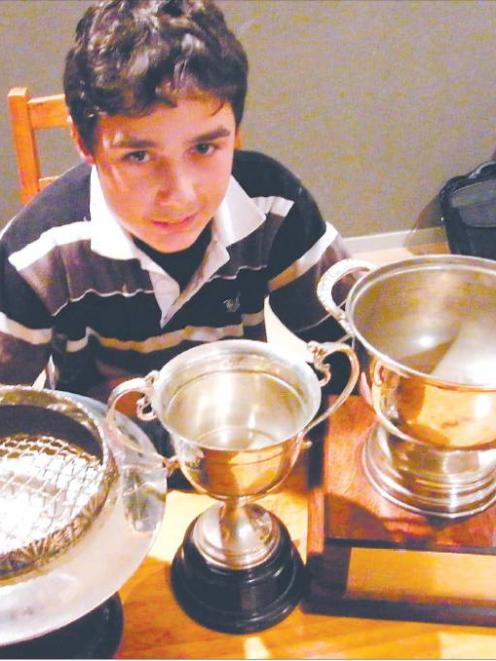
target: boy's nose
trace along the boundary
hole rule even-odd
[[[161,175],[157,196],[157,200],[160,204],[175,205],[183,207],[195,200],[195,189],[193,180],[187,173],[180,169],[174,170],[169,168]]]

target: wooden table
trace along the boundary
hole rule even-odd
[[[209,630],[192,621],[177,605],[170,588],[170,564],[189,522],[213,502],[209,498],[192,492],[174,491],[168,495],[165,518],[157,539],[146,560],[120,591],[124,609],[124,634],[117,658],[146,659],[210,658],[251,659],[278,658],[388,659],[395,658],[421,659],[426,658],[453,659],[475,658],[496,659],[496,628],[382,620],[309,614],[300,605],[281,623],[267,630],[247,635],[230,635]],[[308,463],[315,460],[315,454],[304,453],[279,492],[268,496],[260,502],[284,521],[303,557],[306,553],[308,476]]]

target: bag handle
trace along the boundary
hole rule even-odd
[[[490,160],[481,164],[474,170],[468,175],[468,179],[472,179],[476,178],[487,168],[496,166],[496,160]]]

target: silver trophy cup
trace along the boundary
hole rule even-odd
[[[273,514],[254,502],[279,486],[294,466],[309,430],[324,420],[346,399],[356,383],[359,370],[358,362],[349,346],[341,343],[308,344],[315,368],[326,373],[321,382],[306,362],[291,359],[284,353],[265,343],[247,340],[225,340],[195,347],[174,358],[159,371],[142,378],[132,379],[116,387],[109,398],[107,417],[112,427],[115,406],[122,395],[137,391],[144,393],[137,406],[138,416],[143,419],[157,418],[170,434],[176,455],[171,461],[162,459],[170,472],[177,464],[194,487],[218,501],[192,522],[175,557],[172,568],[173,589],[179,602],[192,617],[211,628],[234,632],[246,632],[265,628],[284,618],[300,600],[302,589],[302,561],[283,523]],[[325,412],[317,415],[321,402],[321,386],[331,378],[324,360],[329,354],[340,351],[349,357],[353,369],[344,391]]]

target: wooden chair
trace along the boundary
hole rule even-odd
[[[20,195],[22,203],[26,204],[40,191],[57,178],[56,176],[42,176],[39,155],[37,133],[41,129],[60,128],[68,129],[68,113],[63,94],[31,98],[28,89],[24,87],[14,87],[8,94],[8,102],[17,161],[20,184]]]

